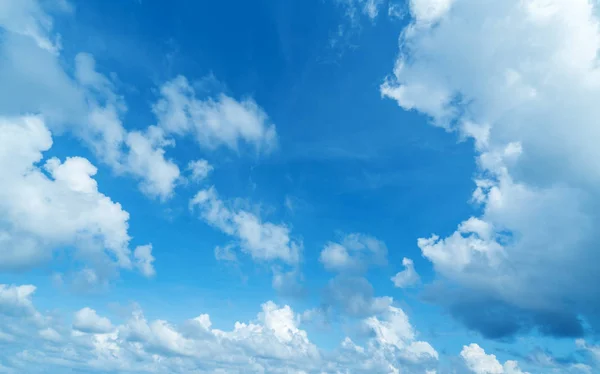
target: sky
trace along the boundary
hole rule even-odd
[[[600,93],[600,4],[593,0],[204,0],[0,0],[0,373],[356,373],[491,374],[600,373],[600,229],[599,107]]]

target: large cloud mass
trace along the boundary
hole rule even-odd
[[[232,329],[224,330],[214,327],[208,314],[201,314],[177,325],[161,319],[148,320],[138,306],[120,323],[115,323],[88,306],[74,313],[71,324],[65,323],[65,316],[45,315],[37,310],[32,300],[36,287],[29,285],[0,285],[0,370],[6,373],[86,372],[153,373],[351,373],[423,373],[425,368],[436,367],[438,354],[429,343],[417,340],[417,333],[402,310],[391,305],[382,316],[365,318],[362,322],[372,336],[361,346],[346,337],[338,349],[330,352],[323,351],[310,341],[307,332],[301,329],[299,316],[288,306],[279,306],[271,301],[262,304],[261,310],[253,321],[235,323]]]
[[[419,239],[419,247],[442,277],[462,287],[437,299],[450,307],[453,314],[471,327],[491,337],[499,337],[536,327],[543,333],[564,336],[581,335],[583,330],[580,318],[585,318],[597,332],[600,321],[599,308],[600,276],[596,265],[600,257],[598,242],[600,163],[593,161],[600,156],[598,119],[600,115],[600,73],[597,56],[600,39],[597,3],[590,0],[520,0],[494,1],[464,0],[446,1],[412,0],[410,4],[413,21],[401,35],[401,52],[392,75],[381,87],[382,95],[395,99],[402,108],[427,114],[434,124],[473,140],[479,169],[472,201],[481,206],[480,213],[463,221],[453,234]]]

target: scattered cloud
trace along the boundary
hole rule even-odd
[[[116,268],[132,268],[132,260],[129,248],[128,221],[129,215],[120,205],[101,193],[93,177],[97,170],[86,158],[71,157],[61,162],[58,158],[46,159],[42,167],[35,165],[43,159],[43,153],[52,147],[52,138],[41,117],[0,118],[0,167],[4,181],[0,187],[0,255],[3,270],[26,269],[51,259],[53,252],[66,247],[76,247],[75,258],[84,261],[95,268],[102,278],[109,277]]]
[[[195,182],[199,182],[205,180],[212,171],[214,169],[212,165],[209,164],[207,160],[200,159],[198,160],[190,161],[187,169],[191,172],[190,179]]]
[[[209,150],[224,146],[238,152],[241,142],[249,144],[257,151],[267,153],[275,149],[277,142],[276,126],[269,122],[267,114],[251,99],[238,101],[224,94],[220,94],[215,98],[210,97],[203,99],[198,98],[194,89],[185,77],[179,76],[160,87],[161,96],[153,108],[159,122],[159,126],[170,134],[193,136],[200,145]]]
[[[6,322],[4,318],[12,318],[13,326],[21,326],[19,330],[11,331],[9,344],[16,342],[21,349],[16,355],[0,354],[0,360],[9,372],[20,372],[25,368],[31,373],[71,370],[81,372],[105,371],[129,373],[157,372],[182,373],[224,372],[233,373],[313,373],[320,372],[387,373],[392,372],[421,373],[436,366],[438,354],[429,343],[417,340],[417,334],[402,309],[389,306],[380,317],[368,317],[360,322],[371,335],[362,347],[349,338],[345,338],[340,347],[332,351],[320,350],[309,338],[307,332],[300,328],[301,317],[288,306],[279,306],[271,301],[262,304],[261,309],[254,320],[247,322],[236,322],[231,330],[214,328],[209,314],[202,314],[176,325],[164,320],[148,320],[141,309],[137,308],[121,323],[113,323],[108,318],[99,316],[95,310],[87,307],[75,312],[72,326],[64,323],[63,319],[44,315],[37,311],[31,299],[36,287],[0,285],[0,322]],[[29,311],[15,313],[14,305]],[[25,323],[35,317],[35,323]],[[0,338],[0,346],[6,344]]]
[[[73,328],[78,331],[85,333],[96,333],[101,334],[110,332],[113,330],[113,326],[108,318],[98,316],[95,310],[85,307],[75,313],[73,320]]]
[[[165,158],[163,147],[171,144],[156,129],[150,128],[145,132],[129,132],[123,128],[121,118],[127,109],[124,99],[118,95],[112,80],[97,71],[95,59],[89,53],[79,53],[74,59],[75,70],[72,77],[64,69],[58,45],[50,40],[59,39],[53,35],[52,19],[35,0],[17,1],[3,1],[0,10],[0,27],[6,31],[0,44],[0,54],[8,63],[0,67],[0,76],[4,84],[0,89],[0,114],[10,117],[34,114],[43,116],[50,131],[59,133],[68,130],[85,142],[94,152],[100,161],[110,166],[115,172],[129,174],[141,180],[141,189],[149,195],[163,200],[170,197],[179,175],[179,169],[172,161]]]
[[[251,256],[256,261],[280,261],[289,265],[294,265],[298,263],[303,244],[290,237],[290,229],[284,224],[279,225],[268,222],[264,222],[255,214],[242,209],[238,209],[220,199],[215,188],[211,188],[199,191],[190,202],[191,208],[198,208],[201,216],[207,223],[236,239],[241,250]]]
[[[502,365],[493,354],[486,354],[484,350],[478,345],[473,343],[468,346],[464,346],[460,354],[469,370],[474,373],[479,374],[529,374],[520,370],[517,362],[509,360]]]
[[[399,272],[393,277],[391,279],[395,287],[402,288],[406,288],[414,285],[420,281],[420,277],[415,270],[413,261],[408,258],[403,258],[402,263],[405,269],[403,271]]]
[[[387,246],[381,241],[365,234],[353,233],[343,237],[340,243],[330,242],[326,244],[320,254],[319,260],[327,270],[339,272],[360,272],[365,270],[370,266],[386,265],[387,261]]]

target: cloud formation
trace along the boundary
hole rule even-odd
[[[247,143],[259,152],[270,152],[277,146],[277,137],[275,125],[269,122],[267,114],[251,99],[238,101],[224,94],[220,94],[215,98],[198,98],[194,89],[185,77],[179,76],[162,85],[160,89],[161,97],[153,107],[154,112],[158,118],[159,126],[169,133],[182,136],[188,134],[194,137],[200,146],[210,150],[223,146],[238,151],[241,143]]]
[[[372,335],[362,347],[346,337],[337,350],[329,352],[321,350],[309,340],[307,332],[301,329],[298,315],[288,306],[279,306],[270,301],[261,304],[261,310],[253,321],[235,323],[231,330],[223,330],[213,327],[210,316],[202,314],[176,325],[164,320],[148,320],[138,307],[120,323],[114,323],[88,307],[75,312],[71,326],[64,323],[61,317],[44,315],[36,310],[31,298],[35,290],[34,285],[14,286],[0,285],[0,328],[12,328],[0,336],[0,347],[16,343],[19,348],[14,355],[0,349],[0,368],[9,373],[16,373],[25,369],[30,373],[70,370],[85,372],[104,371],[127,373],[197,373],[216,372],[239,373],[387,373],[391,372],[422,373],[425,368],[435,367],[439,355],[429,343],[416,340],[416,332],[401,309],[390,306],[382,316],[366,318],[361,322]],[[9,318],[13,324],[6,325]]]
[[[190,202],[190,207],[199,209],[201,217],[209,224],[237,240],[242,251],[250,255],[256,261],[280,261],[289,265],[298,264],[303,243],[293,240],[290,236],[290,229],[284,224],[279,225],[268,222],[264,222],[255,214],[245,210],[236,208],[220,199],[215,188],[211,187],[208,189],[199,191]]]
[[[4,182],[0,185],[0,247],[1,269],[6,270],[27,269],[51,259],[54,252],[71,247],[76,249],[72,257],[91,266],[95,276],[106,279],[118,268],[130,269],[136,261],[132,256],[129,247],[128,223],[129,215],[123,208],[98,190],[97,182],[92,178],[98,170],[86,158],[70,157],[63,161],[55,157],[46,159],[42,166],[37,165],[43,158],[43,154],[53,146],[51,134],[40,117],[29,117],[0,118],[0,168]]]
[[[582,317],[597,331],[600,321],[597,295],[600,282],[595,266],[600,256],[596,249],[599,196],[596,188],[600,179],[600,169],[590,160],[597,156],[598,148],[593,140],[598,137],[596,102],[600,96],[600,84],[597,57],[600,35],[596,2],[586,0],[568,1],[513,0],[500,2],[411,0],[410,8],[413,19],[401,35],[401,49],[393,74],[381,87],[381,95],[394,99],[404,109],[417,111],[428,116],[433,124],[455,133],[473,144],[479,171],[472,201],[480,206],[480,212],[464,220],[453,234],[419,239],[418,244],[424,256],[431,261],[438,274],[463,291],[445,293],[443,286],[429,295],[449,308],[453,315],[488,337],[500,337],[536,329],[545,335],[576,336],[583,334]]]

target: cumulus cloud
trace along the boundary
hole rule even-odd
[[[381,87],[382,95],[396,100],[401,107],[428,115],[432,123],[473,142],[479,172],[475,180],[473,202],[481,206],[481,213],[465,219],[454,233],[445,237],[434,235],[417,241],[423,254],[450,284],[459,286],[458,291],[447,292],[440,286],[436,300],[449,307],[453,315],[489,337],[500,337],[535,328],[543,334],[573,336],[582,335],[581,317],[597,330],[600,319],[597,297],[599,281],[594,264],[600,259],[594,245],[598,240],[598,218],[600,170],[592,160],[599,151],[593,139],[598,138],[596,101],[600,95],[597,55],[600,38],[597,5],[594,1],[539,0],[490,2],[471,0],[411,0],[410,9],[413,20],[401,35],[401,51],[393,73]]]
[[[209,164],[207,160],[201,159],[198,160],[190,161],[188,165],[188,169],[191,174],[190,179],[195,182],[199,182],[207,178],[214,168]]]
[[[48,158],[42,166],[36,166],[43,158],[43,153],[51,148],[53,140],[41,117],[0,118],[0,168],[4,182],[0,185],[0,247],[1,269],[10,270],[29,268],[52,257],[52,252],[67,247],[76,247],[75,257],[95,267],[104,277],[109,276],[114,268],[131,268],[132,262],[129,247],[128,223],[129,215],[120,205],[101,193],[93,176],[97,170],[87,159],[72,156],[61,162],[58,158]]]
[[[75,59],[75,70],[72,77],[65,71],[58,46],[53,41],[52,18],[44,10],[38,1],[30,0],[21,1],[9,0],[0,4],[0,26],[5,32],[0,43],[0,54],[7,63],[0,66],[0,78],[3,82],[0,92],[0,115],[9,116],[27,115],[31,113],[43,115],[51,132],[70,131],[85,142],[102,162],[108,164],[115,172],[129,174],[139,179],[143,191],[152,196],[164,199],[169,197],[179,177],[179,169],[173,162],[164,157],[164,147],[171,144],[158,135],[156,130],[149,129],[144,132],[128,132],[122,125],[121,118],[127,109],[124,100],[116,92],[116,88],[112,81],[98,71],[93,56],[80,52]]]
[[[108,318],[98,316],[97,312],[91,308],[85,307],[75,313],[73,320],[73,328],[81,332],[88,333],[107,333],[113,330],[113,326]]]
[[[399,272],[393,277],[391,279],[395,286],[399,288],[404,288],[409,287],[419,282],[420,278],[416,271],[415,272],[414,264],[412,260],[408,258],[403,258],[402,263],[405,269],[403,271]]]
[[[72,326],[65,325],[60,317],[43,315],[36,310],[31,299],[35,286],[0,286],[0,330],[17,326],[22,328],[10,330],[10,340],[0,338],[0,347],[16,343],[21,349],[14,355],[10,350],[0,349],[0,360],[8,372],[22,372],[35,373],[71,371],[84,372],[104,371],[130,373],[156,372],[161,373],[340,373],[344,372],[361,373],[422,373],[435,367],[438,354],[427,342],[417,340],[417,333],[402,310],[391,306],[379,317],[368,317],[361,321],[371,334],[362,347],[346,337],[338,349],[325,352],[309,340],[308,333],[299,326],[301,318],[288,305],[280,306],[271,301],[263,303],[256,318],[248,322],[236,322],[231,329],[224,330],[214,327],[209,314],[200,314],[177,325],[162,319],[148,320],[141,309],[137,308],[120,323],[114,323],[87,307],[75,312]],[[21,304],[26,306],[28,313],[10,313],[12,320],[6,320],[3,305]],[[31,323],[31,315],[38,315],[36,323]]]
[[[345,315],[362,318],[369,315],[376,315],[384,312],[392,304],[393,298],[385,296],[379,297],[375,296],[375,292],[373,287],[367,279],[360,277],[340,275],[330,280],[324,290],[323,294],[323,303],[327,311],[333,311]]]
[[[327,270],[339,272],[354,271],[365,271],[369,266],[376,265],[383,265],[387,263],[387,248],[385,244],[377,239],[363,234],[355,233],[344,236],[340,243],[328,242],[324,247],[320,254],[319,260]]]
[[[224,94],[220,94],[215,98],[198,98],[194,89],[185,77],[179,76],[164,84],[160,89],[161,96],[158,102],[154,105],[153,109],[158,119],[159,126],[169,133],[180,135],[192,135],[200,145],[210,150],[223,146],[237,151],[242,142],[251,145],[259,152],[271,152],[277,144],[277,137],[275,125],[270,122],[266,113],[251,99],[238,101]]]
[[[141,273],[148,277],[154,276],[156,272],[153,264],[155,260],[154,256],[152,254],[152,244],[147,245],[139,246],[135,248],[133,256],[135,260],[135,266],[139,269]]]
[[[199,191],[190,202],[190,207],[199,209],[201,217],[209,224],[236,239],[242,251],[248,254],[257,261],[279,261],[291,265],[297,264],[300,258],[302,243],[290,238],[290,228],[283,224],[278,225],[270,222],[264,222],[256,215],[250,212],[230,206],[219,197],[214,186],[208,189]]]
[[[526,372],[521,371],[516,361],[508,360],[502,366],[494,354],[486,354],[484,350],[478,345],[473,343],[468,346],[464,346],[460,354],[469,370],[474,373],[479,374],[529,374]]]
[[[373,336],[366,341],[364,346],[356,344],[353,340],[347,337],[342,343],[339,351],[335,351],[335,357],[330,359],[334,362],[324,366],[331,372],[338,372],[344,368],[351,368],[352,373],[390,373],[411,372],[418,373],[428,372],[437,366],[436,362],[439,357],[438,353],[429,343],[416,340],[417,334],[404,312],[401,309],[388,305],[382,315],[378,317],[374,316],[366,318],[362,322],[366,328]]]

